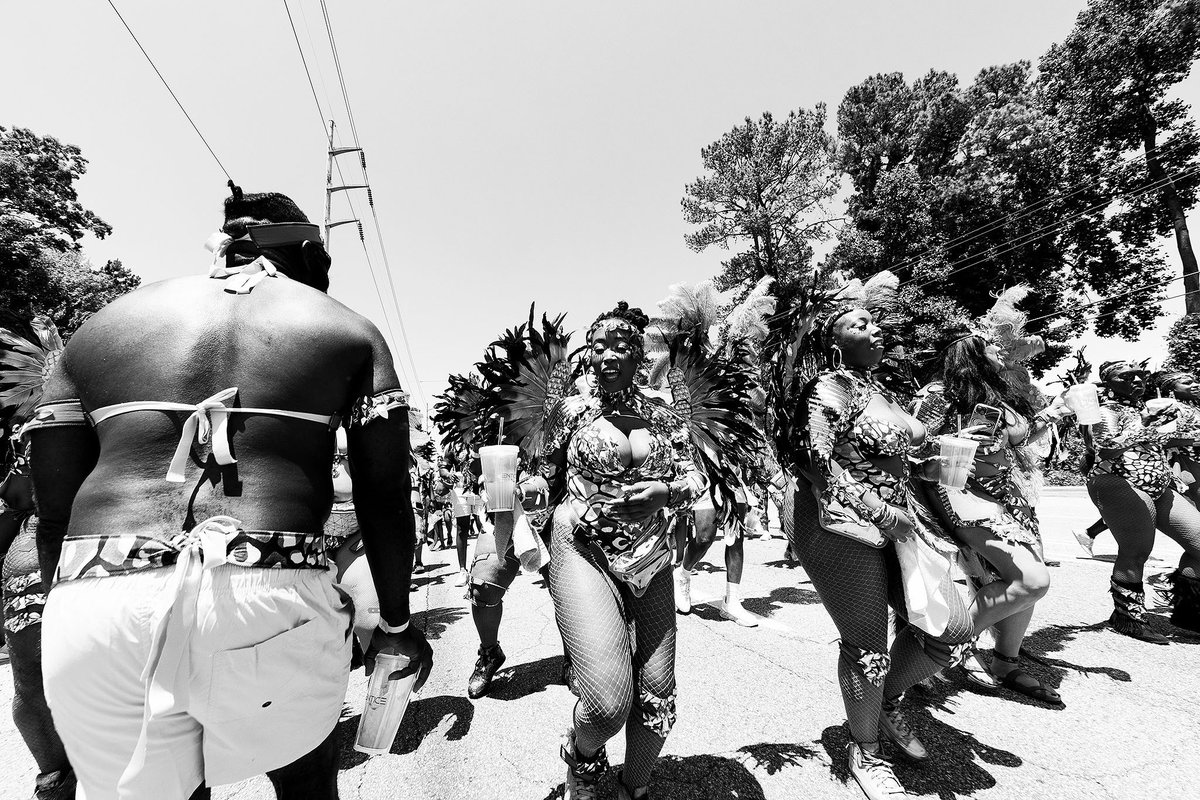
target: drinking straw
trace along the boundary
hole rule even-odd
[[[503,445],[504,422],[504,418],[500,416],[497,441],[497,445]]]

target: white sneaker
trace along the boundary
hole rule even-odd
[[[458,587],[462,587],[467,585],[469,578],[469,573],[465,570],[460,570],[455,580],[454,586]]]
[[[910,797],[896,778],[891,765],[877,753],[866,752],[857,742],[851,742],[848,749],[849,771],[869,800],[903,800]]]
[[[757,627],[759,623],[759,618],[755,615],[745,609],[742,605],[740,600],[733,600],[727,599],[719,604],[718,608],[721,617],[731,620],[744,627]]]
[[[1093,549],[1094,545],[1094,540],[1088,534],[1086,530],[1072,530],[1072,534],[1080,546],[1085,552],[1089,558],[1094,557]]]
[[[691,613],[692,607],[690,595],[690,572],[681,566],[674,568],[675,590],[674,594],[677,613],[686,615]]]

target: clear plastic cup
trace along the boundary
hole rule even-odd
[[[486,508],[487,512],[513,511],[515,504],[517,471],[519,448],[515,445],[492,445],[479,448],[483,480],[487,499]]]
[[[939,482],[943,487],[960,490],[965,488],[968,480],[970,467],[974,460],[978,443],[974,440],[953,436],[942,436],[941,441],[941,448],[940,453],[942,460]]]
[[[1176,403],[1176,399],[1165,397],[1151,398],[1145,401],[1146,410],[1152,413],[1156,413],[1166,409],[1172,406]]]
[[[1099,400],[1096,385],[1089,383],[1075,384],[1068,388],[1064,395],[1064,401],[1071,410],[1075,413],[1076,423],[1080,425],[1092,425],[1101,421]]]
[[[378,755],[390,752],[409,702],[412,689],[416,679],[416,673],[397,680],[387,680],[390,674],[407,666],[411,659],[399,654],[381,653],[376,655],[375,666],[369,681],[363,712],[360,718],[354,750],[371,755]]]

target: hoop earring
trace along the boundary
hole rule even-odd
[[[584,373],[584,379],[585,383],[589,388],[594,390],[597,386],[594,371],[589,367]]]
[[[831,359],[832,368],[836,370],[843,368],[843,356],[841,348],[834,343],[831,347]]]

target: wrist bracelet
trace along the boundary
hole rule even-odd
[[[679,499],[678,495],[679,493],[674,483],[665,482],[667,487],[667,506],[670,508],[676,508]]]
[[[397,634],[403,632],[408,629],[410,623],[409,619],[399,626],[392,626],[385,622],[381,617],[377,625],[382,630],[386,633],[393,634]]]

